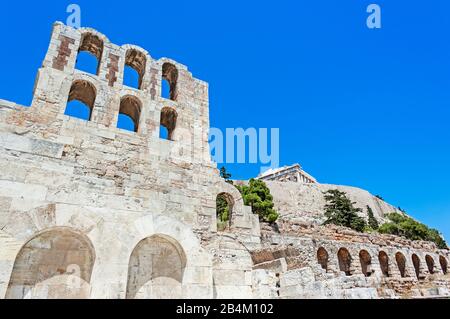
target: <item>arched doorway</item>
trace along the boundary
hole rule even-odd
[[[325,271],[328,271],[328,265],[329,257],[328,253],[325,248],[321,247],[320,247],[317,252],[317,258],[318,262]]]
[[[360,261],[361,265],[362,272],[366,277],[370,277],[372,274],[371,263],[372,265],[371,257],[369,253],[365,250],[361,250],[359,254]]]
[[[398,252],[395,257],[396,257],[396,260],[399,271],[402,278],[406,277],[407,276],[406,269],[406,259],[404,255],[400,252]]]
[[[425,258],[429,273],[432,274],[434,274],[434,260],[430,255],[426,255],[426,257]]]
[[[129,263],[128,278],[126,299],[176,299],[182,297],[182,285],[186,263],[186,256],[184,251],[180,244],[175,240],[167,236],[161,235],[156,235],[143,240],[136,246],[131,255]]]
[[[349,252],[346,248],[340,248],[338,252],[338,258],[340,271],[344,272],[347,276],[350,276],[351,274],[351,256]]]
[[[445,257],[441,256],[440,255],[440,259],[439,257],[441,267],[444,274],[447,274],[448,272],[448,263]]]
[[[85,299],[90,297],[90,282],[95,256],[93,247],[89,239],[84,235],[67,228],[56,228],[37,235],[23,246],[16,258],[6,295],[6,299]]]
[[[378,256],[379,260],[380,266],[382,273],[385,277],[389,277],[390,276],[389,271],[389,258],[387,254],[383,251],[380,251]]]
[[[415,254],[413,254],[412,257],[412,261],[414,266],[417,279],[420,279],[420,261],[419,257]]]

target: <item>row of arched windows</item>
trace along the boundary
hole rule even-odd
[[[338,256],[339,270],[348,276],[352,275],[351,267],[352,259],[351,255],[346,248],[340,248],[337,255]],[[371,276],[373,272],[372,266],[372,258],[368,251],[364,250],[360,250],[359,257],[362,273],[367,277]],[[383,275],[387,277],[391,275],[389,267],[389,257],[384,251],[380,251],[378,257],[381,270]],[[407,277],[408,275],[406,265],[406,257],[399,251],[395,256],[396,263],[400,273],[401,277]],[[325,271],[328,271],[329,255],[325,248],[320,247],[317,252],[317,261]],[[412,262],[418,279],[422,279],[421,264],[420,258],[416,254],[412,254]],[[435,273],[435,261],[430,255],[426,255],[425,259],[429,274]],[[442,270],[445,275],[448,271],[448,260],[443,256],[439,256],[439,262]]]
[[[104,46],[103,40],[96,35],[89,33],[85,33],[82,37],[79,49],[75,68],[82,71],[99,76],[99,73]],[[145,54],[134,48],[129,48],[125,55],[124,78],[124,85],[138,89],[143,89],[143,80],[146,72],[147,58]],[[161,97],[175,101],[177,100],[178,69],[172,64],[167,62],[162,65],[162,92]]]
[[[78,80],[73,83],[69,92],[68,101],[65,112],[66,115],[90,121],[97,94],[95,86],[89,82],[84,80]],[[137,97],[128,95],[123,97],[120,102],[119,115],[117,127],[123,129],[135,132],[138,132],[142,109],[142,103]],[[161,110],[160,127],[160,137],[164,139],[173,140],[173,133],[176,127],[178,114],[172,107],[166,107]]]

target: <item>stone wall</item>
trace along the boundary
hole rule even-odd
[[[286,222],[281,222],[276,228],[264,226],[262,232],[262,248],[252,252],[255,270],[264,269],[267,273],[279,277],[278,293],[281,298],[370,298],[441,297],[450,296],[450,276],[448,270],[448,260],[450,260],[450,251],[437,249],[434,243],[426,242],[414,242],[396,236],[375,234],[361,234],[345,228],[334,226],[315,226]],[[418,262],[414,264],[414,257]]]

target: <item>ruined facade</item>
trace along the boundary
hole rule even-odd
[[[27,107],[0,100],[0,298],[268,298],[395,298],[405,296],[449,295],[448,252],[439,250],[431,243],[414,243],[390,236],[358,234],[346,230],[321,227],[321,190],[327,185],[269,182],[281,217],[278,227],[262,224],[244,203],[236,188],[222,180],[209,154],[208,136],[209,120],[208,84],[192,76],[186,67],[169,59],[153,59],[147,51],[134,45],[117,46],[93,29],[74,29],[57,22],[53,28],[49,49],[37,76],[32,105]],[[379,220],[393,208],[363,191],[353,190],[361,205],[372,205]],[[229,225],[223,232],[217,229],[216,198],[224,195],[232,211]],[[95,74],[78,71],[75,66],[78,54],[86,50],[98,59],[98,67]],[[65,115],[67,104],[73,101],[81,102],[89,107],[89,120],[85,121]],[[125,65],[135,70],[139,77],[137,89],[123,85]],[[134,122],[134,133],[116,128],[119,114],[128,116]],[[162,97],[162,81],[167,81],[170,91],[166,99]],[[161,138],[160,126],[167,128],[167,138]]]

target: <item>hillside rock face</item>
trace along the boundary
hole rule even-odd
[[[119,46],[110,42],[103,34],[91,29],[74,29],[57,22],[53,29],[48,51],[37,78],[32,105],[27,107],[0,100],[0,298],[20,299],[25,298],[89,298],[93,299],[172,298],[198,299],[207,298],[370,298],[435,297],[450,296],[449,251],[437,249],[432,242],[413,242],[393,236],[362,234],[343,228],[322,226],[324,201],[322,192],[336,186],[318,184],[268,183],[281,216],[276,225],[263,224],[245,203],[237,188],[225,182],[211,159],[208,140],[209,120],[208,84],[193,77],[187,67],[167,58],[155,60],[143,49],[133,45]],[[379,220],[395,209],[360,189],[339,186],[363,209],[369,204]],[[98,58],[97,74],[88,74],[75,68],[79,51],[88,51]],[[87,120],[76,119],[66,113],[72,100],[85,104],[90,115]],[[225,199],[231,217],[229,222],[219,228],[216,207],[218,198]],[[139,88],[130,88],[122,83],[125,65],[134,68],[139,75]],[[134,124],[134,132],[117,128],[119,114],[130,116]],[[161,96],[163,80],[168,81],[171,93],[167,99]],[[168,129],[167,138],[160,135],[161,127]],[[315,182],[305,174],[304,181]]]
[[[266,183],[270,190],[274,198],[275,207],[280,214],[282,219],[290,220],[294,222],[309,224],[321,224],[324,220],[324,207],[326,203],[323,193],[329,190],[337,189],[346,193],[349,198],[355,203],[355,207],[362,208],[361,217],[367,217],[367,206],[371,207],[377,220],[381,222],[385,221],[385,216],[390,213],[398,212],[397,208],[381,200],[364,190],[353,187],[323,184],[314,183],[278,182],[267,181]]]

